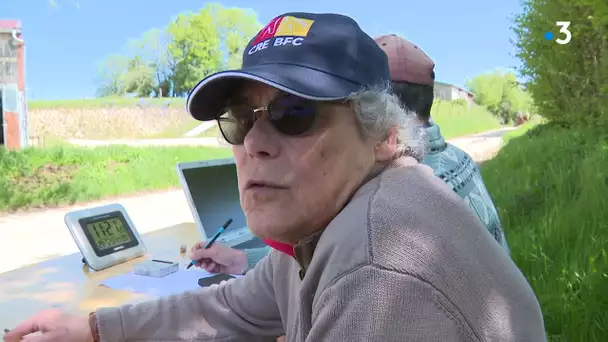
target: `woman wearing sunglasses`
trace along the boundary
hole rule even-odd
[[[284,334],[287,341],[542,341],[546,339],[539,305],[528,283],[508,256],[499,247],[464,202],[427,167],[418,163],[424,149],[411,117],[385,87],[390,79],[387,56],[351,18],[334,14],[289,13],[273,19],[244,49],[242,69],[217,73],[200,82],[188,97],[188,111],[198,120],[217,120],[224,138],[233,145],[241,203],[250,229],[256,236],[294,245],[293,256],[274,251],[243,277],[202,289],[149,302],[95,310],[87,320],[54,312],[42,313],[9,332],[4,339],[12,342],[33,331],[43,331],[36,341],[268,341]]]
[[[450,186],[472,209],[504,251],[510,253],[497,210],[483,181],[479,168],[466,152],[446,142],[439,127],[431,121],[431,108],[433,104],[435,71],[434,73],[435,62],[416,45],[399,36],[392,34],[375,38],[376,43],[384,50],[388,57],[392,91],[400,100],[403,106],[415,112],[422,129],[427,139],[427,152],[422,163],[431,167],[436,175]],[[209,249],[203,249],[204,243],[195,245],[192,250],[191,259],[202,260],[198,265],[210,272],[239,274],[245,270],[251,269],[271,251],[269,247],[247,249],[243,250],[233,249],[216,243]],[[273,240],[265,240],[270,247],[293,256],[293,246]],[[220,118],[220,127],[224,119]]]

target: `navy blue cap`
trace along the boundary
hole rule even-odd
[[[187,102],[187,110],[195,119],[203,121],[216,119],[227,102],[240,88],[244,80],[257,81],[297,96],[315,101],[330,101],[343,99],[358,91],[386,85],[391,81],[387,56],[374,40],[362,30],[352,18],[337,14],[287,13],[272,19],[247,45],[243,53],[242,69],[218,72],[203,79],[190,93]]]

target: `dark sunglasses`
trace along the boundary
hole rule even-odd
[[[275,99],[265,107],[255,108],[240,104],[228,105],[220,112],[220,116],[217,120],[220,130],[225,140],[232,145],[238,145],[243,143],[246,136],[263,112],[267,112],[269,120],[273,127],[279,132],[288,136],[296,136],[301,135],[309,131],[314,125],[318,116],[318,104],[314,101],[305,99],[291,95],[284,95]]]

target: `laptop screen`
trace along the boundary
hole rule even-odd
[[[225,235],[233,231],[239,230],[246,226],[246,222],[245,217],[240,205],[236,171],[236,167],[233,162],[228,164],[214,165],[210,163],[200,163],[200,165],[190,165],[181,167],[182,178],[182,185],[186,191],[190,194],[191,205],[195,219],[206,236],[204,238],[211,238],[218,230],[230,217],[234,220],[226,231]]]

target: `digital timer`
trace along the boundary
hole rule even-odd
[[[104,206],[69,212],[65,217],[65,222],[83,256],[83,261],[94,270],[100,270],[142,255],[146,250],[143,242],[123,206],[119,204],[111,204]]]

